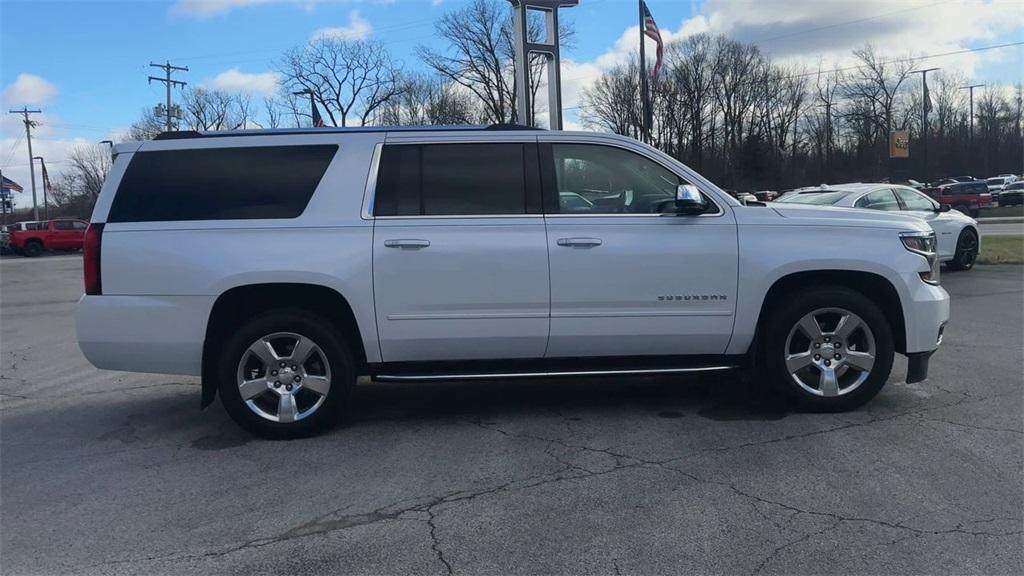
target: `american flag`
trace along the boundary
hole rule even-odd
[[[644,34],[648,37],[656,41],[657,45],[656,58],[656,62],[653,71],[653,77],[657,77],[662,66],[663,60],[663,41],[658,27],[645,2],[641,0],[644,16]]]
[[[320,114],[315,102],[311,101],[312,111],[312,117],[313,127],[318,128],[322,128],[326,126],[321,115]]]
[[[17,192],[23,192],[24,188],[12,180],[11,180],[5,176],[2,182],[2,190]]]

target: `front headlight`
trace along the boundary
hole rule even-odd
[[[929,265],[929,271],[920,273],[921,278],[924,282],[935,285],[940,284],[940,263],[937,254],[937,241],[934,232],[905,232],[900,234],[900,238],[906,249],[922,256],[926,259]]]

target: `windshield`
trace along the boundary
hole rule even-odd
[[[802,193],[778,199],[777,202],[806,204],[819,205],[833,205],[849,193],[845,191],[829,191],[825,192]]]
[[[1000,185],[1004,183],[1006,179],[1002,178],[991,178],[987,179],[987,184],[992,185]]]

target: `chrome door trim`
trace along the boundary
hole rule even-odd
[[[721,365],[717,366],[679,368],[644,369],[598,370],[522,372],[472,373],[425,375],[395,375],[381,374],[373,377],[375,381],[390,382],[444,381],[457,380],[533,378],[576,376],[627,375],[646,375],[692,373],[720,371],[736,369],[737,365]]]

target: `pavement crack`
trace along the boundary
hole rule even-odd
[[[435,522],[436,514],[431,508],[427,508],[428,518],[427,523],[429,527],[429,533],[431,540],[431,547],[438,559],[444,566],[448,575],[450,576],[454,573],[450,562],[446,559],[437,534],[437,527]]]

